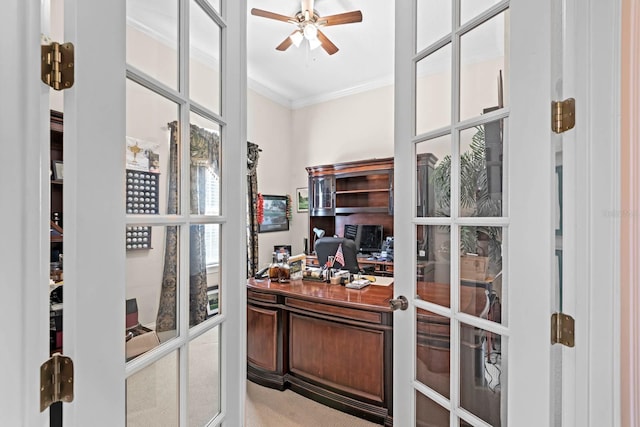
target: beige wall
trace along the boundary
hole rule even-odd
[[[290,244],[294,254],[303,253],[303,239],[308,234],[308,217],[306,212],[296,212],[295,200],[296,188],[307,187],[307,166],[368,158],[393,156],[393,90],[392,85],[382,88],[294,110],[282,106],[262,96],[250,91],[248,101],[248,133],[250,141],[258,144],[262,148],[258,169],[258,188],[262,194],[291,195],[293,205],[289,232],[259,233],[259,263],[262,267],[270,262],[274,245]]]
[[[263,194],[274,195],[292,195],[292,200],[295,193],[295,185],[291,177],[298,166],[293,161],[294,157],[291,150],[292,142],[292,121],[291,110],[253,91],[249,91],[247,101],[247,137],[249,141],[258,145],[261,150],[257,171],[258,181],[258,191]],[[295,235],[293,229],[302,220],[294,209],[289,231],[282,231],[263,233],[259,233],[258,241],[259,247],[259,267],[266,266],[271,260],[271,255],[274,245],[294,244],[294,239],[290,236]],[[301,251],[301,242],[298,248],[292,248],[295,254]]]

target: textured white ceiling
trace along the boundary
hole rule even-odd
[[[320,16],[327,16],[361,9],[363,16],[362,22],[326,27],[322,31],[340,50],[330,57],[321,47],[311,51],[305,41],[297,48],[293,45],[283,53],[274,49],[296,28],[293,24],[250,15],[250,9],[255,7],[291,17],[300,10],[300,0],[248,0],[247,38],[248,73],[250,87],[265,89],[294,107],[308,104],[366,88],[370,88],[393,83],[394,27],[394,0],[315,0],[315,9]]]

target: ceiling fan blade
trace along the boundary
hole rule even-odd
[[[339,50],[326,36],[326,35],[319,30],[318,29],[317,35],[318,39],[321,43],[322,48],[330,55],[336,54],[335,53]]]
[[[291,22],[292,18],[288,16],[282,15],[268,11],[263,10],[255,8],[251,8],[251,14],[255,16],[263,17],[280,21],[287,22]]]
[[[276,48],[276,50],[283,51],[284,51],[290,47],[293,43],[291,36],[289,36],[281,42]],[[293,32],[292,35],[296,33],[299,30],[297,30]]]
[[[339,14],[322,17],[319,18],[319,22],[324,23],[324,26],[328,26],[345,24],[358,22],[362,22],[362,15],[361,11],[353,11]]]

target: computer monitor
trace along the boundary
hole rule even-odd
[[[315,246],[318,261],[321,266],[324,266],[327,262],[329,256],[335,256],[339,246],[342,244],[342,251],[345,263],[343,264],[336,261],[333,268],[341,268],[345,270],[349,270],[352,273],[359,273],[359,268],[357,260],[357,254],[358,252],[354,241],[349,239],[338,237],[324,237],[317,240]]]
[[[354,241],[359,252],[366,253],[380,252],[384,241],[383,236],[383,225],[358,224],[356,225],[349,224],[344,225],[344,237]]]

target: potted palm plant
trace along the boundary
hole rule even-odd
[[[468,150],[460,155],[460,215],[467,217],[494,217],[502,215],[502,198],[500,193],[497,198],[490,193],[487,176],[485,132],[483,126],[477,126]],[[489,257],[489,272],[495,274],[501,270],[502,258],[501,254],[502,228],[493,226],[462,226],[460,234],[460,249],[462,254],[475,254]],[[451,200],[451,156],[447,155],[435,166],[432,181],[435,191],[436,216],[450,216]]]

